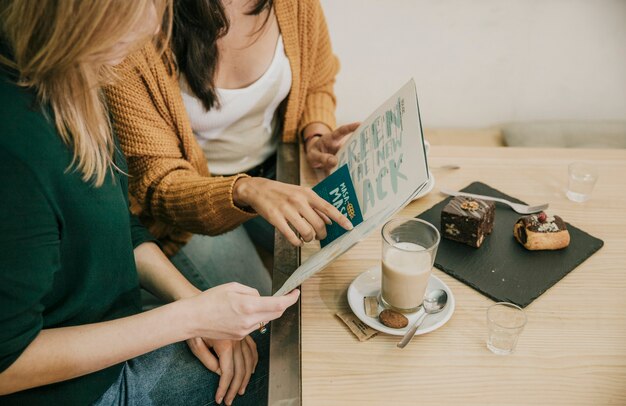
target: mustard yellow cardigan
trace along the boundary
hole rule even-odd
[[[129,57],[119,68],[120,81],[105,89],[108,104],[113,120],[113,125],[129,164],[131,208],[161,242],[166,254],[172,255],[191,237],[192,233],[215,235],[231,230],[256,215],[234,206],[232,195],[233,185],[242,175],[226,177],[212,177],[202,150],[195,139],[183,102],[175,68],[158,54],[154,45],[150,44]],[[297,141],[302,130],[310,123],[322,122],[332,129],[336,127],[335,112],[334,80],[339,67],[338,60],[333,54],[324,15],[318,0],[276,0],[273,5],[292,72],[292,83],[284,115],[282,140],[289,143]]]

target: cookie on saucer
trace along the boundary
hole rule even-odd
[[[388,309],[384,309],[379,315],[379,319],[382,324],[388,327],[396,329],[403,328],[408,325],[408,318],[402,314],[395,311]]]

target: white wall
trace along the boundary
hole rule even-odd
[[[483,127],[511,121],[554,119],[613,119],[626,120],[626,0],[321,0],[327,19],[335,51],[342,63],[342,69],[337,79],[336,90],[339,103],[337,112],[340,123],[364,118],[381,102],[412,76],[416,79],[423,123],[427,127]]]

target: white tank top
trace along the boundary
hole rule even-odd
[[[274,130],[277,124],[276,112],[280,104],[288,95],[292,81],[292,72],[284,50],[282,36],[279,36],[273,60],[264,74],[256,81],[247,87],[239,89],[215,89],[220,103],[220,109],[214,108],[206,112],[201,102],[190,90],[183,76],[180,80],[182,97],[196,138],[203,150],[212,173],[218,175],[226,175],[244,172],[262,163],[275,153],[279,139]]]

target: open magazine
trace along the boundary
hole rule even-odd
[[[329,230],[329,237],[321,242],[322,249],[310,257],[296,269],[274,296],[284,295],[324,268],[408,204],[428,183],[429,177],[415,83],[413,78],[369,116],[350,137],[337,154],[339,162],[337,168],[329,177],[312,189],[333,204],[350,218],[355,226],[350,232],[336,231],[337,225],[333,223],[334,230]]]

